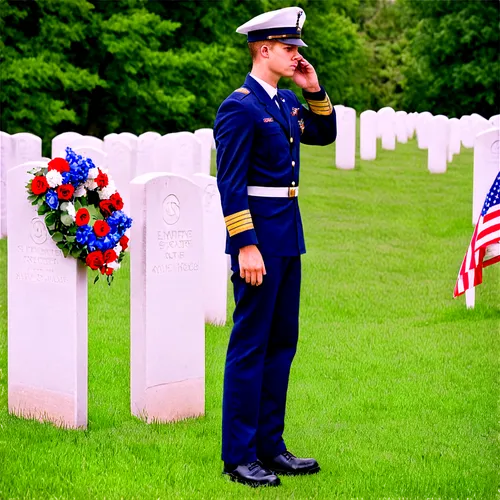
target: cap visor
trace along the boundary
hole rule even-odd
[[[300,39],[284,39],[280,40],[277,40],[281,43],[303,47],[309,47]]]

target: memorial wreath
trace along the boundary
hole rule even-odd
[[[108,284],[112,283],[114,272],[118,269],[127,249],[129,240],[125,233],[133,221],[122,211],[124,203],[109,173],[104,169],[96,167],[90,158],[84,158],[68,147],[66,151],[66,158],[54,158],[45,165],[29,171],[35,177],[27,183],[28,199],[38,209],[38,215],[45,215],[45,224],[50,235],[65,257],[70,256],[80,260],[93,270],[99,271],[106,276]],[[93,283],[98,281],[100,275],[98,273]]]

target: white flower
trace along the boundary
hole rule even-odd
[[[114,261],[112,262],[107,264],[107,267],[111,268],[115,270],[116,270],[120,269],[121,265],[121,264],[116,261]]]
[[[114,181],[110,180],[109,179],[108,185],[99,191],[99,198],[102,200],[109,199],[111,196],[113,194],[117,191],[116,188]]]
[[[76,216],[76,211],[73,203],[72,202],[68,202],[66,210],[69,215],[75,220]]]
[[[89,169],[88,174],[88,179],[92,180],[96,178],[99,174],[99,169],[96,167]]]
[[[97,184],[94,180],[89,179],[84,183],[84,187],[92,191],[96,189],[97,189],[98,185]]]
[[[62,182],[63,182],[61,173],[56,170],[52,170],[47,173],[46,178],[50,188],[54,188],[62,184]]]
[[[114,250],[118,257],[121,254],[122,250],[122,246],[118,243],[114,248]]]
[[[82,197],[86,195],[86,189],[83,183],[75,190],[74,194],[75,198]]]

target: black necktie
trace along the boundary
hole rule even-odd
[[[280,110],[283,117],[286,123],[288,123],[288,118],[286,115],[283,104],[280,101],[280,100],[276,94],[273,98],[273,100],[277,105]]]

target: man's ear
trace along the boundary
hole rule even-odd
[[[260,52],[261,56],[265,58],[269,58],[269,46],[265,45],[262,45],[260,49]]]

